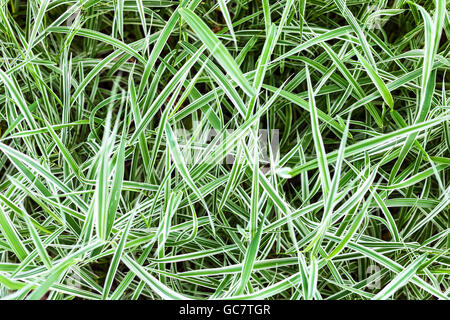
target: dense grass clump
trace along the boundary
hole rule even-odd
[[[278,0],[222,0],[212,1],[190,0],[0,0],[0,298],[12,299],[449,299],[450,223],[450,122],[449,93],[450,21],[445,0]]]

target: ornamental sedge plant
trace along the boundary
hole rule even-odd
[[[301,1],[99,0],[0,0],[0,299],[84,299],[284,299],[301,300],[342,299],[448,299],[450,295],[450,106],[449,102],[450,28],[448,6],[445,0],[363,0]]]

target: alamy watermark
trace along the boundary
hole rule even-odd
[[[367,8],[366,14],[365,25],[367,29],[372,30],[376,29],[381,30],[386,23],[387,22],[387,18],[383,17],[380,11],[382,9],[377,5],[369,5]]]
[[[81,8],[75,5],[68,10],[71,11],[75,11],[67,18],[66,22],[66,26],[71,27],[75,22],[80,20],[82,16],[82,12]]]
[[[373,265],[369,265],[367,269],[366,270],[366,277],[371,279],[372,280],[368,282],[366,286],[369,289],[380,289],[381,287],[381,269],[378,265],[374,264]]]
[[[68,286],[68,287],[80,289],[82,285],[81,278],[77,271],[72,266],[67,272],[64,278],[64,284]]]
[[[250,156],[250,160],[258,159],[261,166],[265,166],[271,163],[271,158],[276,157],[279,151],[279,129],[260,129],[256,131],[250,130],[244,133],[238,130],[233,130],[229,129],[220,131],[213,129],[199,129],[195,123],[191,130],[183,129],[174,129],[173,131],[175,136],[184,160],[187,164],[210,163],[220,163],[233,164],[239,155],[241,159],[246,159],[246,153]]]

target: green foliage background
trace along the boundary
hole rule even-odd
[[[12,299],[449,299],[450,195],[449,24],[447,1],[357,0],[204,1],[196,0],[78,0],[0,1],[0,298]],[[257,138],[261,129],[268,130],[270,140],[279,129],[279,144],[263,158],[262,152],[268,143]],[[225,155],[233,155],[233,163],[225,161]],[[220,133],[211,142],[210,132]],[[180,130],[189,131],[191,135],[179,135]]]

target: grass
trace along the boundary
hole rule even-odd
[[[449,93],[450,21],[446,1],[359,0],[273,1],[128,0],[40,1],[0,0],[0,298],[5,299],[294,299],[448,299],[450,295],[450,120]]]

